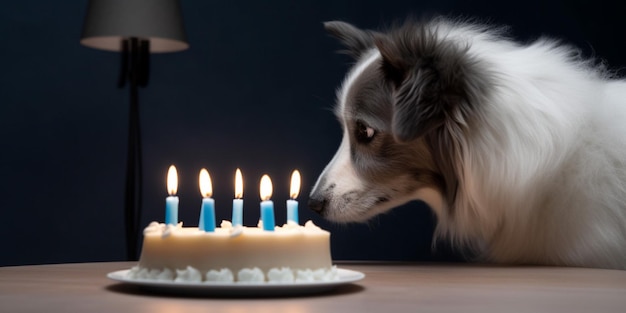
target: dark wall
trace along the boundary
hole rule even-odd
[[[255,224],[258,217],[258,180],[263,173],[269,173],[274,183],[277,222],[285,221],[284,205],[291,169],[299,168],[303,176],[300,219],[311,219],[332,232],[333,256],[337,259],[452,260],[456,257],[445,248],[431,253],[433,218],[427,207],[413,202],[365,224],[333,225],[306,210],[307,193],[339,144],[341,131],[331,111],[337,86],[353,60],[334,52],[341,47],[323,32],[322,21],[341,19],[372,29],[408,15],[446,14],[477,17],[493,23],[511,25],[513,36],[525,42],[546,34],[580,46],[585,55],[605,59],[615,70],[626,65],[626,42],[623,1],[394,1],[202,1],[182,0],[182,8],[191,49],[180,53],[153,55],[150,86],[140,91],[144,162],[144,212],[142,226],[153,220],[164,220],[165,175],[169,164],[177,164],[180,176],[180,219],[187,225],[196,225],[201,202],[196,177],[200,167],[207,167],[213,179],[218,219],[229,219],[235,167],[243,169],[245,184],[245,224]],[[0,13],[0,133],[1,137],[0,170],[0,265],[111,260],[124,260],[123,196],[126,149],[128,90],[115,88],[120,55],[84,47],[78,44],[87,1],[27,1],[6,1]]]

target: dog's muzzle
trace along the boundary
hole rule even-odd
[[[328,202],[326,198],[314,195],[311,195],[308,202],[308,205],[310,209],[321,215],[324,215],[324,211],[325,211],[327,206],[327,202]]]

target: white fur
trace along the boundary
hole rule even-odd
[[[441,23],[436,29],[439,38],[469,45],[468,53],[496,78],[496,84],[489,93],[471,121],[464,121],[473,127],[466,138],[458,138],[462,151],[457,157],[459,186],[454,210],[449,210],[441,195],[430,188],[419,189],[407,196],[382,205],[345,212],[343,207],[330,205],[341,211],[327,213],[331,219],[344,221],[365,219],[413,199],[425,200],[438,215],[437,236],[446,237],[459,244],[480,248],[486,260],[505,263],[530,263],[626,269],[626,81],[609,79],[585,62],[571,59],[572,49],[544,39],[523,47],[496,34],[468,25]],[[364,186],[351,163],[348,136],[346,132],[339,150],[322,174],[326,184],[337,184],[333,194],[338,195]],[[346,98],[356,77],[381,57],[375,49],[361,58],[344,82],[338,97],[340,114],[346,114]]]
[[[328,175],[339,178],[342,177],[350,178],[350,181],[341,182],[338,188],[344,188],[344,186],[352,186],[360,183],[355,173],[350,161],[349,150],[349,136],[345,133],[339,148],[337,152],[333,158],[325,168],[320,176],[326,176],[326,173],[330,171],[335,171]],[[345,104],[347,96],[345,90],[349,90],[354,82],[355,78],[359,76],[367,67],[380,58],[380,54],[377,50],[373,49],[369,54],[365,56],[361,62],[359,62],[347,76],[338,92],[337,98],[339,99],[338,107],[337,108],[338,116],[342,116],[342,113],[345,109]],[[313,188],[313,189],[320,188],[318,180]],[[346,192],[349,190],[341,190],[341,192]]]
[[[363,56],[361,61],[356,64],[352,71],[348,74],[341,87],[338,94],[339,104],[338,108],[339,112],[343,112],[345,108],[345,104],[347,99],[347,90],[350,90],[356,78],[363,73],[364,70],[370,66],[376,61],[380,61],[380,54],[377,49],[373,49]]]
[[[457,210],[460,215],[453,220],[442,218],[438,231],[439,235],[446,233],[465,242],[481,238],[487,243],[486,258],[500,262],[524,262],[619,268],[626,268],[626,130],[623,125],[626,120],[626,83],[617,81],[609,82],[591,73],[585,65],[568,62],[570,51],[545,40],[526,47],[516,47],[507,41],[473,41],[471,52],[497,69],[500,85],[483,106],[480,130],[473,131],[474,137],[465,139],[466,151],[459,161],[464,165],[459,191],[461,195]]]

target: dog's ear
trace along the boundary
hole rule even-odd
[[[374,46],[372,36],[369,31],[365,31],[345,22],[339,21],[330,21],[324,23],[325,30],[334,37],[340,40],[347,50],[342,50],[341,52],[345,53],[357,59],[361,56],[361,54]]]
[[[465,115],[471,108],[472,83],[467,79],[473,79],[472,66],[466,54],[467,49],[462,49],[450,42],[440,40],[431,32],[423,28],[405,26],[393,33],[389,34],[374,34],[374,43],[382,55],[382,71],[387,82],[392,85],[394,105],[392,123],[392,132],[397,141],[404,142],[411,141],[424,135],[444,124],[447,119],[452,119],[456,122],[462,122]]]

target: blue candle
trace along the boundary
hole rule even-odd
[[[203,168],[200,172],[199,177],[199,181],[200,191],[203,197],[202,201],[200,217],[199,225],[199,229],[208,232],[215,232],[215,212],[214,199],[211,198],[212,194],[212,185],[211,180],[209,174],[207,170]]]
[[[287,220],[292,221],[299,224],[298,209],[298,202],[294,199],[296,199],[299,193],[300,189],[301,179],[300,174],[298,170],[294,170],[291,177],[290,193],[291,199],[286,201],[287,209]]]
[[[286,201],[287,209],[287,219],[288,221],[292,221],[296,223],[299,223],[298,210],[298,201],[291,199],[290,199]]]
[[[202,198],[201,215],[201,221],[202,221],[201,225],[200,230],[203,230],[207,232],[214,232],[216,225],[215,214],[214,199],[210,198]]]
[[[166,199],[165,224],[170,224],[174,225],[178,224],[178,209],[179,199],[175,195],[177,191],[178,183],[177,171],[174,165],[171,165],[168,170],[167,177],[167,188],[169,196]]]
[[[203,207],[201,205],[200,218],[199,216],[198,229],[200,230],[204,230],[204,211],[205,211]],[[204,204],[203,202],[202,204]]]
[[[243,199],[233,199],[232,225],[235,226],[242,226],[243,224]]]
[[[178,224],[178,212],[179,198],[176,196],[168,196],[166,199],[166,207],[165,220],[165,224],[170,224],[174,225]]]
[[[274,231],[275,224],[274,215],[274,208],[273,203],[270,199],[272,194],[272,185],[271,180],[268,175],[263,175],[260,186],[261,203],[260,204],[261,218],[263,226],[263,230],[268,231]]]
[[[274,231],[275,223],[274,214],[274,210],[273,201],[269,200],[265,200],[267,201],[263,201],[260,203],[261,213],[261,218],[263,226],[263,230],[268,231]]]
[[[236,171],[235,182],[235,199],[233,199],[232,218],[232,226],[242,226],[243,224],[243,182],[241,170],[238,167]]]

